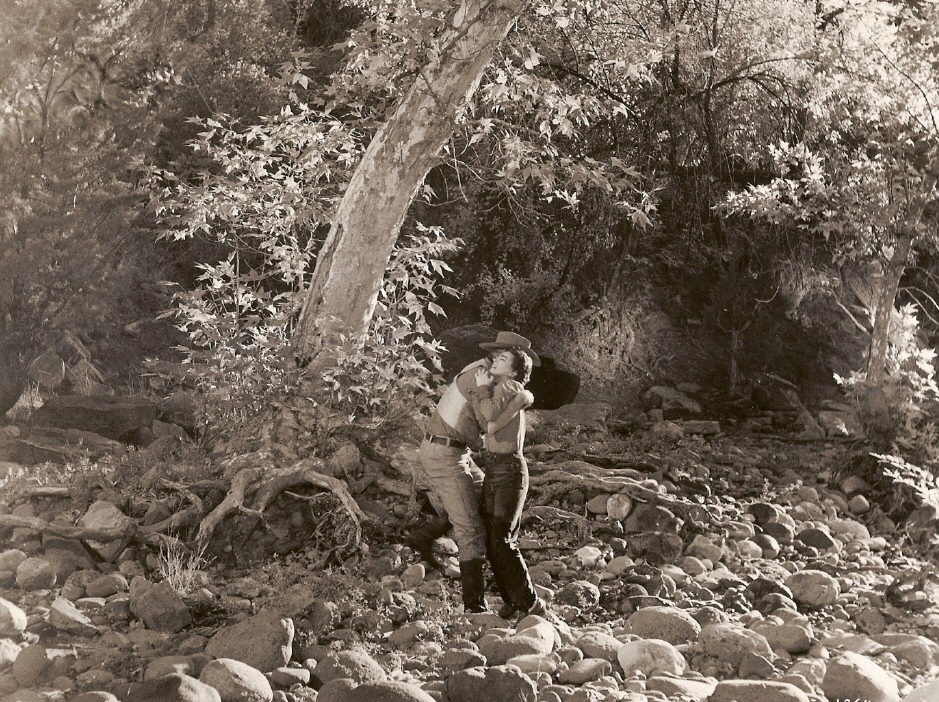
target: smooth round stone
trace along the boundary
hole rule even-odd
[[[778,541],[771,536],[765,533],[755,534],[751,541],[761,549],[762,557],[768,559],[774,559],[780,554],[781,547]]]
[[[862,495],[856,495],[850,499],[848,506],[849,511],[854,514],[863,514],[869,511],[871,506],[868,500]]]
[[[549,655],[537,654],[525,654],[508,659],[505,665],[513,665],[519,668],[523,673],[530,674],[540,671],[544,671],[552,676],[558,669],[559,665],[559,657],[554,654]]]
[[[672,645],[664,641],[653,639],[641,639],[624,644],[618,652],[617,659],[626,677],[630,677],[637,673],[642,673],[648,678],[657,674],[681,676],[686,667],[686,661],[680,652]]]
[[[713,624],[703,628],[699,638],[707,654],[734,665],[739,665],[747,654],[754,654],[768,658],[772,657],[772,650],[765,636],[755,631],[750,630],[738,625],[737,624]]]
[[[829,662],[822,684],[822,690],[829,699],[863,699],[872,702],[897,702],[899,695],[897,680],[870,658],[854,652],[844,652]]]
[[[794,536],[794,530],[792,526],[779,522],[771,522],[762,526],[763,532],[773,538],[778,542],[783,545],[792,543]]]
[[[793,599],[798,603],[813,606],[822,606],[834,604],[841,592],[841,587],[836,579],[824,572],[810,569],[794,573],[786,579],[785,584],[793,593]]]
[[[749,511],[753,516],[756,523],[762,526],[776,519],[782,514],[782,510],[777,506],[769,503],[761,502],[750,504]]]
[[[698,534],[685,550],[685,555],[710,560],[712,563],[716,563],[722,559],[723,555],[723,549],[709,540],[705,536]]]
[[[903,698],[902,702],[934,702],[939,699],[939,680],[933,682],[917,688],[908,695]]]
[[[627,518],[632,510],[633,506],[633,501],[628,495],[622,494],[617,494],[611,496],[608,500],[606,506],[607,513],[610,518],[616,520],[622,520]]]
[[[675,645],[696,641],[701,631],[701,627],[695,619],[685,610],[667,606],[652,606],[640,609],[630,616],[626,623],[630,632],[647,639],[659,639]]]
[[[612,665],[609,661],[602,659],[586,658],[571,666],[566,670],[559,673],[558,679],[562,684],[567,683],[578,685],[583,685],[584,683],[591,682],[608,675],[612,672]]]
[[[757,680],[726,680],[718,683],[712,695],[707,698],[710,702],[781,702],[809,702],[809,698],[804,691],[788,682]]]
[[[678,565],[688,576],[695,577],[707,573],[709,569],[701,559],[694,556],[685,556],[679,560]]]
[[[795,537],[799,542],[822,551],[835,548],[839,546],[839,542],[824,530],[816,528],[811,528],[800,531]]]
[[[754,559],[763,557],[763,550],[760,545],[749,539],[746,539],[736,542],[737,549],[740,556],[744,558]]]
[[[744,521],[731,521],[726,527],[728,537],[735,540],[747,539],[751,537],[755,534],[755,529],[752,523]]]

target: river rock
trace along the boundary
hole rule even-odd
[[[313,675],[322,685],[338,678],[348,678],[358,683],[385,681],[386,677],[385,671],[365,650],[356,648],[332,653],[319,663],[313,671]]]
[[[809,702],[809,697],[800,689],[790,683],[758,680],[726,680],[718,683],[708,702]]]
[[[846,652],[829,661],[825,676],[822,682],[822,690],[829,699],[862,699],[871,702],[897,702],[899,695],[897,680],[867,656],[853,652]]]
[[[349,692],[342,698],[343,702],[436,702],[436,699],[427,692],[415,685],[401,681],[384,681],[365,683],[358,686]]]
[[[505,664],[509,666],[514,666],[518,668],[523,672],[527,674],[537,673],[539,671],[545,671],[551,676],[557,671],[559,664],[558,656],[555,654],[548,655],[538,654],[524,654],[510,659]]]
[[[704,536],[699,534],[692,541],[685,550],[685,555],[702,559],[707,559],[712,564],[716,564],[722,559],[724,554],[723,549]]]
[[[17,568],[28,556],[25,552],[19,549],[8,549],[0,553],[0,571],[16,572]]]
[[[110,502],[102,500],[97,500],[90,505],[88,509],[78,522],[79,526],[91,529],[103,530],[114,533],[115,537],[108,541],[89,540],[87,544],[107,562],[114,562],[127,545],[136,526],[136,522],[124,513],[116,506]]]
[[[63,597],[56,597],[50,609],[48,617],[49,624],[59,631],[75,634],[84,637],[91,637],[96,635],[99,630],[92,622],[90,618],[77,609],[75,605]]]
[[[772,650],[765,636],[759,633],[731,623],[718,623],[703,627],[699,638],[707,654],[734,665],[739,665],[745,654],[752,653],[769,658],[773,657]]]
[[[175,673],[157,679],[131,685],[125,702],[223,702],[219,692],[213,687],[189,675]]]
[[[901,702],[934,702],[939,699],[939,680],[938,680],[919,687],[903,698]]]
[[[15,604],[5,599],[0,598],[0,636],[17,636],[25,630],[27,625],[27,616],[25,612]]]
[[[627,621],[627,625],[630,632],[644,638],[663,640],[675,645],[693,642],[697,640],[701,632],[701,626],[687,611],[667,606],[651,606],[640,609],[631,615]]]
[[[130,584],[130,610],[151,630],[172,633],[183,629],[192,623],[192,617],[184,602],[167,581],[152,583],[142,577],[135,577]]]
[[[232,658],[267,673],[285,665],[291,659],[294,634],[294,625],[292,620],[272,611],[266,611],[220,630],[211,638],[206,648],[207,653],[217,658]]]
[[[609,633],[593,631],[594,632],[588,632],[578,638],[575,645],[586,657],[603,659],[612,662],[616,662],[619,649],[622,647],[622,643]]]
[[[498,629],[491,629],[477,641],[479,651],[491,665],[504,665],[508,660],[517,656],[531,654],[548,655],[554,648],[557,635],[552,625],[546,621],[542,620],[537,623],[524,629],[520,629],[513,633]]]
[[[51,666],[51,661],[47,649],[39,644],[27,645],[20,651],[12,665],[10,671],[19,685],[27,688],[32,687],[44,677]]]
[[[634,504],[632,499],[628,495],[620,493],[610,496],[607,501],[606,508],[606,512],[609,517],[614,520],[622,520],[627,518],[631,512]]]
[[[592,583],[584,580],[576,580],[565,585],[559,589],[555,596],[555,602],[559,604],[566,604],[577,608],[582,611],[588,612],[596,609],[600,601],[600,592],[598,587]]]
[[[206,664],[199,676],[199,680],[216,689],[224,702],[273,702],[273,691],[269,682],[261,671],[240,661],[228,658],[219,658]]]
[[[761,622],[752,626],[753,630],[765,636],[772,650],[782,650],[792,654],[804,653],[811,648],[813,641],[813,636],[810,624],[788,624],[779,625],[770,622]]]
[[[793,599],[798,603],[813,607],[817,607],[834,604],[841,592],[840,586],[837,580],[828,574],[822,571],[810,569],[794,573],[786,579],[785,584],[793,593]]]
[[[595,658],[586,658],[575,663],[558,675],[558,680],[563,684],[567,684],[582,685],[589,682],[595,681],[604,676],[609,675],[612,671],[612,664],[606,660]]]
[[[517,669],[509,666],[496,666],[487,668],[480,667],[469,669],[452,674],[445,680],[445,694],[448,702],[478,702],[482,700],[512,700],[512,702],[535,702],[537,695],[537,689],[533,681],[526,675]]]
[[[51,589],[56,584],[57,578],[56,569],[50,561],[41,557],[29,557],[22,561],[16,568],[16,585],[22,589],[29,591],[46,590]]]
[[[653,639],[642,639],[623,644],[618,652],[617,659],[624,673],[628,677],[640,671],[647,677],[655,675],[668,675],[681,676],[686,667],[686,661],[680,652],[671,644],[665,641]]]

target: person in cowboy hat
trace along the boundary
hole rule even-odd
[[[521,518],[529,486],[528,465],[523,453],[526,425],[524,409],[533,403],[534,397],[525,387],[530,377],[533,364],[540,361],[526,338],[507,332],[501,332],[494,343],[479,344],[482,348],[495,353],[488,368],[477,368],[474,375],[479,391],[475,407],[484,429],[484,480],[480,504],[486,531],[487,555],[504,605],[499,611],[499,616],[508,619],[519,613],[545,615],[548,606],[536,593],[523,556],[518,546]]]
[[[478,507],[478,498],[485,476],[474,462],[470,450],[480,448],[481,422],[476,413],[482,394],[490,394],[476,382],[475,370],[488,369],[489,359],[481,359],[464,368],[447,388],[427,422],[420,450],[420,460],[431,495],[430,501],[438,514],[408,534],[407,543],[432,565],[440,567],[433,553],[433,542],[448,531],[452,525],[460,556],[461,583],[465,610],[471,612],[486,612],[484,570],[487,549],[485,528]],[[479,345],[493,351],[516,346],[527,349],[532,362],[540,362],[527,339],[511,332],[499,332],[494,343]]]

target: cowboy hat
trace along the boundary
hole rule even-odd
[[[514,348],[526,353],[532,360],[533,365],[540,366],[540,359],[536,353],[532,350],[530,340],[522,336],[512,332],[506,331],[500,331],[497,335],[495,342],[483,342],[478,345],[485,350],[490,351]]]

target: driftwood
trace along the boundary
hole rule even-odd
[[[71,494],[71,489],[66,486],[43,485],[45,486],[32,486],[19,489],[17,491],[19,495],[29,497],[69,497]]]
[[[634,477],[635,472],[631,469],[607,469],[582,461],[569,461],[541,466],[534,464],[531,468],[530,486],[532,501],[543,505],[575,490],[600,492],[612,494],[624,494],[635,501],[663,506],[677,515],[697,521],[708,518],[707,511],[698,503],[648,487]]]
[[[103,542],[118,540],[136,536],[139,529],[136,524],[130,524],[127,528],[117,529],[104,529],[88,527],[60,525],[47,522],[36,518],[12,515],[0,515],[0,527],[27,528],[41,533],[45,533],[69,539],[102,541]]]
[[[173,537],[158,533],[150,527],[141,527],[133,522],[123,529],[103,529],[90,527],[72,526],[50,523],[36,518],[11,515],[0,515],[0,527],[23,528],[64,538],[85,541],[95,541],[106,542],[130,538],[154,546],[167,544],[190,550]]]
[[[582,516],[566,510],[547,505],[531,505],[524,510],[522,519],[523,525],[535,519],[547,522],[561,522],[569,529],[572,525],[579,530],[587,530],[590,525],[589,520]]]

